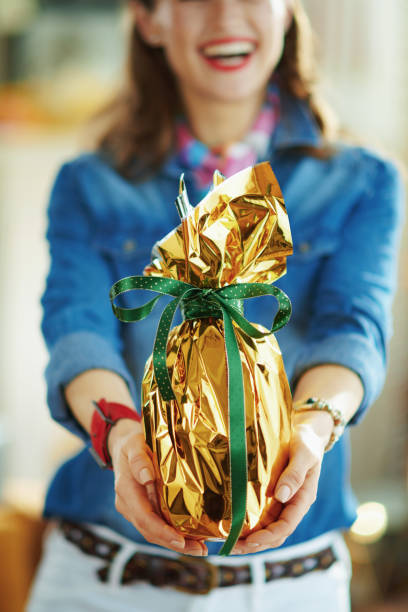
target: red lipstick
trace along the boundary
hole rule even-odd
[[[233,71],[242,69],[248,64],[257,46],[257,41],[252,38],[246,37],[222,37],[224,38],[212,39],[207,41],[199,46],[198,49],[201,55],[208,65],[217,70],[224,71]],[[233,59],[226,56],[224,60],[221,56],[208,56],[204,54],[204,49],[209,46],[224,44],[235,42],[251,42],[254,46],[252,51],[240,57],[238,53],[236,59],[235,57],[232,63],[228,64],[228,59]]]

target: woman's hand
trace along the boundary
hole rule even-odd
[[[135,526],[145,539],[152,543],[174,550],[180,553],[201,556],[207,554],[207,548],[203,542],[185,538],[163,520],[160,515],[155,484],[155,474],[152,462],[150,458],[150,451],[145,442],[141,425],[133,420],[127,419],[121,419],[115,425],[109,434],[108,441],[108,449],[111,456],[115,479],[115,507],[127,520]]]
[[[271,548],[281,546],[284,542],[293,532],[316,499],[318,483],[325,446],[328,442],[333,428],[333,421],[330,414],[319,410],[294,414],[293,426],[288,465],[281,475],[273,491],[266,492],[285,504],[277,521],[243,539],[238,540],[232,552],[234,554],[244,554],[262,551]]]

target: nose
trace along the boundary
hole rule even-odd
[[[242,17],[242,11],[245,0],[213,0],[212,5],[212,18],[217,25],[227,26],[232,28],[236,20]]]

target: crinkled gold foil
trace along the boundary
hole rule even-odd
[[[184,281],[200,287],[220,287],[228,284],[249,282],[272,283],[286,272],[286,257],[293,252],[292,242],[288,218],[280,189],[269,163],[263,163],[237,173],[216,186],[196,207],[182,224],[158,243],[155,250],[159,256],[144,271],[145,275],[169,277]],[[187,258],[185,252],[186,243],[188,250]],[[186,229],[183,235],[182,226]]]
[[[231,497],[227,369],[222,320],[209,317],[193,321],[185,321],[170,332],[167,354],[167,364],[176,400],[163,401],[156,385],[151,356],[146,365],[142,386],[142,403],[146,441],[151,449],[157,478],[157,489],[162,513],[168,522],[188,537],[209,540],[226,539],[231,526]],[[159,242],[155,249],[158,256],[145,270],[144,274],[176,278],[201,287],[216,287],[239,282],[272,282],[286,272],[286,256],[292,253],[290,228],[281,192],[268,162],[240,172],[222,182],[216,176],[214,188],[184,221],[185,235],[180,226]],[[241,359],[244,385],[248,473],[246,518],[241,537],[274,521],[280,513],[281,504],[265,493],[272,490],[287,462],[291,423],[291,396],[278,344],[273,334],[257,341],[250,338],[234,323]]]

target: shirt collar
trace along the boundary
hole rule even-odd
[[[280,92],[280,117],[270,142],[270,154],[275,150],[280,150],[295,147],[305,146],[318,147],[322,145],[323,139],[320,129],[315,119],[307,102],[299,99],[291,95],[287,92],[281,89]]]
[[[301,146],[314,147],[318,147],[322,145],[323,139],[320,129],[306,101],[300,100],[282,89],[279,90],[280,102],[280,110],[279,119],[270,140],[267,155],[268,159],[272,158],[274,152]],[[162,167],[163,174],[178,177],[186,169],[181,166],[177,155],[172,151]]]

